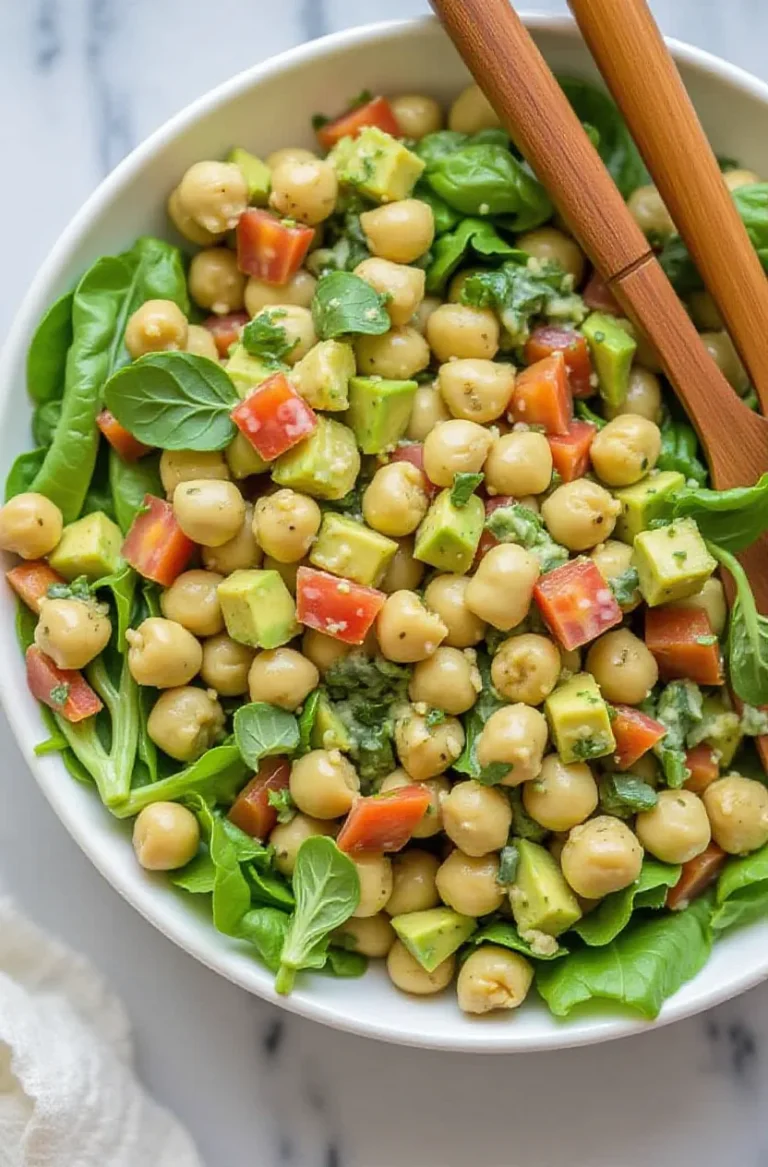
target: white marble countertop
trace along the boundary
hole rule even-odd
[[[370,1043],[282,1014],[209,973],[159,935],[112,891],[65,833],[38,791],[2,719],[0,726],[0,879],[34,918],[89,955],[123,994],[135,1022],[140,1072],[152,1090],[188,1124],[209,1167],[393,1167],[401,1158],[428,1167],[460,1167],[473,1160],[487,1167],[668,1167],[677,1165],[763,1167],[768,1163],[768,1064],[768,984],[701,1018],[601,1048],[503,1058],[439,1055]],[[151,130],[198,94],[257,60],[292,44],[348,25],[426,11],[422,0],[216,0],[0,0],[0,150],[5,178],[0,185],[0,222],[5,224],[0,302],[0,336],[5,332],[20,297],[58,232],[102,175]],[[763,0],[655,0],[663,28],[767,77],[768,4]],[[551,0],[535,7],[562,12],[566,4]]]

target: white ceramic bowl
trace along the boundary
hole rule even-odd
[[[33,281],[0,358],[0,425],[4,474],[16,454],[30,447],[29,408],[24,389],[25,352],[40,314],[99,255],[120,252],[143,232],[166,233],[165,198],[187,166],[201,158],[221,156],[232,144],[242,144],[262,155],[283,145],[313,142],[309,121],[312,111],[341,109],[350,95],[364,88],[387,93],[426,91],[449,101],[468,81],[466,71],[437,23],[429,19],[350,30],[298,48],[243,73],[199,100],[155,133],[108,177],[70,224]],[[427,1047],[489,1052],[554,1048],[602,1041],[648,1029],[646,1024],[601,1008],[566,1024],[555,1021],[538,1000],[532,1000],[517,1014],[470,1019],[459,1013],[453,992],[422,1001],[397,993],[380,968],[353,982],[308,975],[288,999],[275,996],[271,976],[239,944],[216,933],[208,919],[193,909],[192,898],[176,894],[162,878],[151,879],[136,865],[127,829],[110,816],[91,789],[74,782],[55,755],[36,759],[32,748],[45,736],[38,708],[26,689],[23,662],[14,634],[14,602],[8,589],[0,589],[0,697],[19,743],[40,786],[67,829],[110,883],[163,933],[209,967],[248,990],[314,1020],[371,1037]],[[714,148],[768,174],[768,85],[699,50],[674,42],[670,43]],[[693,1014],[749,988],[768,974],[768,925],[748,927],[719,943],[705,969],[664,1006],[659,1025]],[[571,20],[534,16],[527,21],[548,61],[556,70],[593,76],[597,73]]]

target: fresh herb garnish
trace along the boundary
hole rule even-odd
[[[353,334],[382,335],[392,326],[386,308],[386,298],[358,276],[346,271],[332,271],[322,276],[317,285],[312,303],[312,316],[318,336],[323,340]]]
[[[299,744],[299,730],[297,720],[291,713],[271,704],[259,702],[243,705],[235,711],[233,722],[235,742],[243,760],[254,771],[264,757],[295,752]]]
[[[484,479],[484,473],[457,472],[454,477],[450,493],[450,500],[452,505],[458,508],[464,508],[476,489],[481,485]]]
[[[296,806],[291,796],[290,791],[286,788],[279,790],[270,790],[268,793],[268,805],[278,811],[277,818],[278,822],[283,824],[291,822],[297,812]]]
[[[282,367],[285,359],[299,342],[297,337],[293,341],[289,338],[285,328],[279,321],[285,315],[285,311],[278,308],[267,308],[259,312],[245,327],[241,335],[241,341],[248,353],[260,359],[265,365],[277,369]]]

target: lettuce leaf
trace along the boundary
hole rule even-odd
[[[743,857],[730,860],[720,876],[716,891],[716,907],[713,915],[712,926],[715,932],[719,933],[735,926],[750,923],[768,914],[768,844],[759,850]]]
[[[642,908],[661,909],[664,905],[668,888],[673,886],[679,879],[681,868],[645,858],[639,878],[628,887],[605,897],[598,907],[577,922],[572,928],[590,948],[604,946],[612,942],[627,926],[634,910]]]

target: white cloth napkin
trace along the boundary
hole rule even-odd
[[[133,1076],[130,1028],[125,1009],[88,962],[46,935],[24,918],[8,899],[0,896],[0,1167],[203,1167],[189,1136],[168,1113],[149,1099]]]

